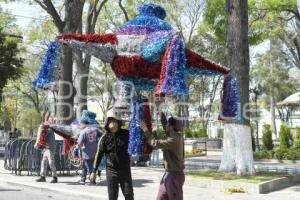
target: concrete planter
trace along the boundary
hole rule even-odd
[[[299,164],[300,166],[300,160],[285,160],[269,159],[256,159],[253,161],[260,162],[274,163],[289,164]]]
[[[218,138],[214,139],[204,138],[187,138],[189,139],[185,139],[185,149],[186,151],[190,151],[197,146],[203,149],[205,148],[205,143],[206,141],[206,145],[207,149],[222,149],[223,140]]]
[[[252,183],[233,181],[219,180],[215,180],[203,178],[204,179],[196,178],[190,178],[189,181],[191,182],[194,180],[192,179],[197,180],[197,187],[204,188],[208,188],[222,190],[222,191],[226,189],[227,188],[232,188],[236,187],[239,188],[243,188],[246,192],[260,194],[267,193],[289,187],[299,183],[300,181],[300,174],[294,174],[296,175],[291,175],[289,176],[276,179],[260,183]]]
[[[222,149],[223,142],[222,139],[207,139],[207,148],[210,149]]]

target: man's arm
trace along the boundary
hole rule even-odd
[[[170,149],[174,147],[175,142],[174,138],[168,137],[165,139],[155,139],[154,134],[153,134],[149,131],[145,122],[143,121],[141,121],[140,124],[140,126],[143,131],[143,135],[146,137],[147,143],[156,148],[165,149]]]
[[[104,139],[105,135],[103,135],[100,139],[98,143],[97,149],[94,162],[93,166],[93,170],[94,174],[96,172],[101,161],[104,154]]]
[[[153,147],[165,150],[167,149],[171,149],[174,148],[175,142],[174,138],[168,137],[165,139],[155,139],[153,135],[154,134],[148,133],[150,132],[145,132],[144,134],[146,138],[147,142],[147,143]]]

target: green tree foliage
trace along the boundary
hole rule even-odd
[[[300,147],[300,127],[297,126],[295,129],[294,141],[293,146],[295,148],[299,149]]]
[[[36,133],[39,125],[41,122],[41,114],[39,113],[34,109],[30,109],[26,108],[28,109],[23,109],[20,115],[19,119],[17,123],[17,127],[20,127],[25,128],[25,136],[33,137]]]
[[[224,41],[225,39],[225,0],[209,0],[211,1],[206,1],[206,3],[203,16],[205,18],[199,27],[199,31],[202,32],[211,32],[217,41]],[[248,1],[249,23],[249,43],[250,45],[254,45],[259,43],[263,41],[266,37],[266,33],[264,29],[260,26],[258,26],[259,20],[257,20],[258,16],[260,13],[257,9],[257,1],[255,0],[250,0]]]
[[[300,38],[299,34],[300,28],[300,11],[296,0],[248,0],[249,14],[249,44],[254,45],[258,44],[268,38],[273,37],[279,38],[285,45],[287,47],[284,53],[290,63],[291,63],[300,69]],[[206,4],[203,17],[204,19],[199,27],[199,32],[210,33],[219,41],[224,41],[225,33],[225,0],[211,0],[206,2]]]
[[[190,128],[185,128],[184,130],[184,134],[186,138],[192,138],[193,136],[193,130]]]
[[[254,45],[259,43],[270,36],[275,35],[282,34],[286,23],[282,27],[282,23],[279,23],[282,12],[290,11],[294,9],[296,5],[296,0],[258,0],[248,0],[249,14],[249,39],[250,45]],[[225,0],[209,0],[211,1],[206,1],[206,5],[204,11],[204,19],[199,28],[203,33],[209,31],[213,33],[216,38],[220,41],[224,41],[225,31]]]
[[[267,95],[268,97],[273,96],[275,103],[283,100],[283,99],[297,91],[298,84],[296,79],[290,76],[289,73],[292,66],[287,63],[285,58],[281,52],[282,46],[278,44],[280,42],[278,41],[273,42],[272,48],[265,53],[257,56],[256,59],[256,63],[252,67],[250,71],[250,75],[253,82],[257,85],[259,85],[260,89],[262,95]]]
[[[20,49],[20,38],[11,31],[15,30],[14,19],[10,17],[6,13],[2,12],[2,10],[0,7],[0,72],[1,76],[0,81],[0,96],[2,95],[3,89],[9,80],[18,78],[21,74],[22,70],[22,64],[23,60],[19,57]]]
[[[289,72],[290,68],[284,65],[285,64],[283,58],[277,57],[276,59],[272,53],[273,50],[269,50],[263,55],[259,55],[257,58],[257,62],[251,69],[251,76],[252,80],[256,82],[260,86],[263,93],[267,95],[272,95],[272,91],[274,93],[275,101],[279,102],[296,91],[297,82],[294,78],[289,76]]]
[[[290,131],[289,127],[285,124],[282,124],[280,127],[279,136],[280,148],[284,149],[285,148],[289,148],[290,146]]]
[[[262,130],[263,135],[262,137],[263,145],[263,149],[269,150],[273,149],[274,145],[273,144],[272,137],[272,133],[270,127],[270,125],[268,124],[264,124],[263,127],[263,132]]]

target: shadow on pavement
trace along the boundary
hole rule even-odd
[[[142,179],[134,179],[133,182],[133,187],[145,187],[145,184],[149,183],[153,183],[153,181],[152,180]],[[88,181],[85,185],[86,186],[107,186],[107,182],[108,181],[104,180],[100,182],[95,185],[90,185]],[[76,182],[62,181],[64,182],[60,182],[58,183],[63,183],[69,185],[81,185],[80,183]]]
[[[0,189],[0,192],[6,192],[17,191],[21,191],[21,189]]]

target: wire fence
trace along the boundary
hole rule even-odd
[[[5,145],[4,160],[4,167],[6,170],[10,170],[12,174],[18,175],[22,175],[22,172],[27,172],[27,175],[39,175],[42,156],[43,150],[41,149],[34,148],[35,140],[31,139],[13,139],[8,141]],[[57,171],[60,175],[65,175],[63,174],[70,175],[71,171],[78,174],[78,170],[80,170],[82,166],[82,162],[79,160],[74,160],[71,154],[67,155],[62,155],[63,149],[63,141],[57,140],[56,144],[55,163]]]

